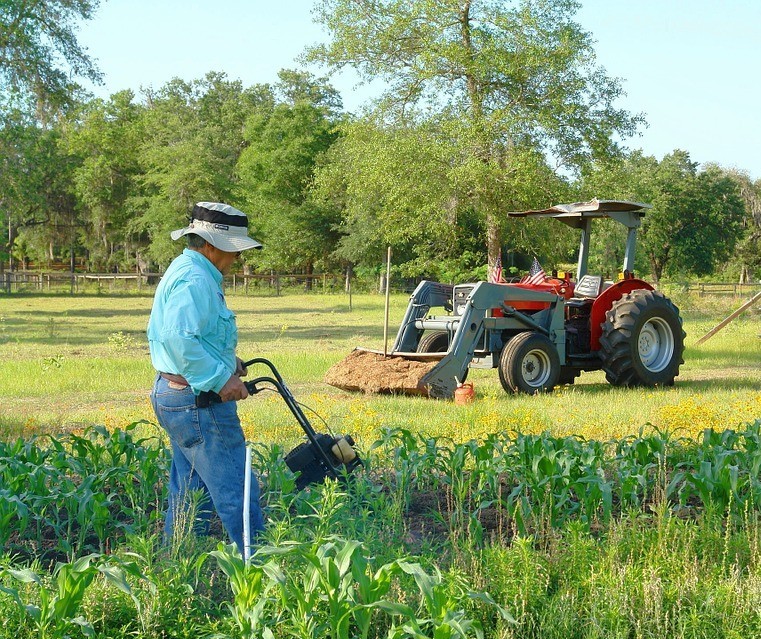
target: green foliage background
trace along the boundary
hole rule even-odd
[[[346,113],[329,79],[301,69],[282,69],[275,83],[246,87],[217,71],[197,79],[176,79],[138,96],[123,90],[104,100],[89,97],[61,75],[98,80],[98,71],[76,44],[75,19],[89,19],[98,2],[71,3],[66,0],[11,1],[0,17],[0,81],[7,95],[0,105],[0,207],[2,268],[65,266],[93,271],[154,272],[165,267],[178,250],[167,234],[183,225],[196,200],[224,200],[246,211],[265,250],[247,258],[247,271],[353,272],[373,283],[382,267],[388,246],[393,246],[395,269],[405,277],[458,281],[483,277],[498,259],[521,272],[536,255],[547,268],[573,266],[578,238],[562,225],[510,222],[504,213],[575,200],[625,198],[653,204],[641,232],[637,270],[657,280],[707,276],[751,279],[759,276],[760,185],[741,172],[695,162],[687,151],[677,150],[660,160],[622,146],[644,119],[616,108],[622,85],[596,65],[592,36],[575,22],[576,2],[395,2],[357,3],[346,0],[317,1],[314,16],[328,31],[327,42],[306,50],[304,62],[322,64],[330,71],[352,66],[364,80],[384,79],[386,90],[358,114]],[[620,269],[623,245],[618,228],[603,227],[591,267],[611,277]],[[61,28],[49,32],[53,16]]]

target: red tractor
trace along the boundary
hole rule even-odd
[[[552,390],[558,384],[571,384],[582,371],[604,369],[608,381],[615,386],[672,386],[683,360],[685,334],[677,306],[651,285],[633,274],[636,231],[648,205],[624,201],[594,200],[590,202],[557,205],[545,210],[510,213],[510,217],[553,218],[581,231],[576,281],[566,274],[520,280],[515,283],[480,282],[455,286],[427,281],[421,282],[412,295],[391,353],[379,359],[377,351],[357,350],[377,357],[371,366],[365,366],[355,357],[346,359],[325,381],[341,388],[429,395],[433,397],[451,397],[471,368],[497,368],[502,386],[509,392],[535,393]],[[615,219],[628,229],[622,276],[615,282],[587,272],[592,220],[600,218]],[[408,376],[398,385],[393,371],[400,366],[399,360],[425,363],[418,376]],[[372,381],[363,389],[360,368],[371,373]],[[444,315],[431,314],[432,308],[444,308]]]

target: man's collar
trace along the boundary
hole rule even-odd
[[[200,252],[189,248],[184,248],[183,254],[187,255],[190,259],[199,264],[203,265],[210,274],[220,286],[223,280],[223,275],[211,261],[204,255]]]

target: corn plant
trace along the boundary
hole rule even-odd
[[[138,516],[149,510],[157,501],[157,489],[168,467],[168,451],[154,438],[134,439],[132,433],[143,421],[130,424],[124,429],[117,429],[110,433],[103,426],[95,426],[89,429],[81,436],[72,434],[57,444],[69,450],[68,466],[71,472],[83,479],[89,476],[98,477],[101,492],[119,492],[119,509]]]
[[[14,529],[19,536],[23,534],[29,522],[29,510],[27,506],[19,496],[6,489],[0,489],[0,547],[5,547],[10,539]],[[14,521],[18,523],[14,526],[12,525]]]
[[[97,571],[92,562],[96,555],[89,555],[77,559],[74,563],[58,564],[52,575],[52,584],[48,585],[41,576],[29,568],[19,570],[7,569],[7,573],[21,583],[37,584],[37,603],[23,602],[19,590],[1,585],[0,590],[10,595],[19,608],[23,609],[31,620],[37,631],[39,639],[65,638],[73,628],[78,627],[87,636],[94,636],[94,631],[91,624],[78,614],[86,589],[92,581]]]
[[[272,636],[265,614],[266,609],[272,602],[271,592],[276,584],[283,583],[286,578],[275,562],[268,562],[263,565],[245,562],[235,546],[225,546],[220,544],[219,549],[210,553],[217,561],[222,570],[228,578],[233,595],[233,602],[226,604],[243,638],[265,637]]]
[[[480,639],[484,637],[483,626],[480,620],[472,618],[463,606],[467,600],[477,600],[494,608],[505,621],[515,624],[514,620],[507,610],[500,606],[486,593],[469,590],[464,579],[454,574],[450,583],[443,580],[440,572],[436,567],[430,575],[418,564],[399,560],[398,565],[403,572],[412,576],[418,588],[421,602],[417,612],[411,613],[411,609],[406,612],[406,619],[399,625],[393,627],[389,633],[389,637],[400,638],[404,637],[444,639],[475,637]]]
[[[684,504],[694,497],[698,498],[704,507],[736,515],[741,514],[746,502],[757,503],[761,493],[761,481],[758,476],[761,469],[761,438],[759,434],[759,421],[742,432],[733,430],[716,431],[706,430],[699,445],[685,452],[684,459],[677,464],[669,485],[669,493]]]
[[[440,451],[444,448],[451,447],[451,438],[434,437],[413,434],[408,430],[400,428],[390,429],[386,428],[382,432],[382,437],[371,446],[370,451],[380,449],[381,458],[380,463],[389,465],[394,471],[395,487],[403,495],[407,495],[409,487],[414,485],[420,488],[436,488],[442,471],[440,467]]]
[[[371,629],[375,612],[382,610],[386,612],[393,612],[398,610],[394,603],[388,601],[387,597],[391,587],[393,578],[399,573],[400,569],[397,561],[388,562],[373,572],[369,561],[356,546],[351,559],[351,569],[355,587],[353,594],[355,604],[352,609],[352,616],[362,639],[367,639]]]
[[[116,496],[112,493],[107,495],[97,486],[98,482],[96,477],[89,475],[77,488],[75,494],[78,499],[78,507],[71,512],[75,515],[78,526],[78,534],[79,548],[84,548],[88,533],[92,531],[98,539],[100,552],[103,552],[105,542],[109,538],[112,527],[108,525],[113,523],[109,507]]]
[[[648,497],[654,493],[654,485],[657,469],[664,466],[667,460],[667,455],[670,439],[668,435],[658,432],[645,435],[641,428],[638,435],[623,438],[615,442],[615,451],[614,466],[618,484],[618,492],[622,508],[631,507],[641,507]]]
[[[319,573],[320,561],[316,554],[300,544],[287,544],[277,548],[262,548],[255,554],[260,558],[279,556],[284,557],[290,561],[288,570],[281,571],[285,578],[277,580],[280,605],[282,611],[278,628],[286,636],[302,639],[330,636],[330,624],[322,604],[324,595]]]

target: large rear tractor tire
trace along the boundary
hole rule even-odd
[[[603,366],[608,382],[616,386],[672,386],[683,360],[685,334],[678,308],[660,292],[643,289],[638,289],[627,294],[615,303],[606,315],[600,340]]]
[[[443,330],[434,330],[426,333],[421,339],[416,350],[419,353],[434,353],[447,352],[449,347],[449,335],[447,331]]]
[[[561,368],[558,354],[554,344],[545,335],[528,331],[518,334],[509,341],[503,349],[498,368],[500,381],[505,391],[532,394],[551,391],[558,383]]]

